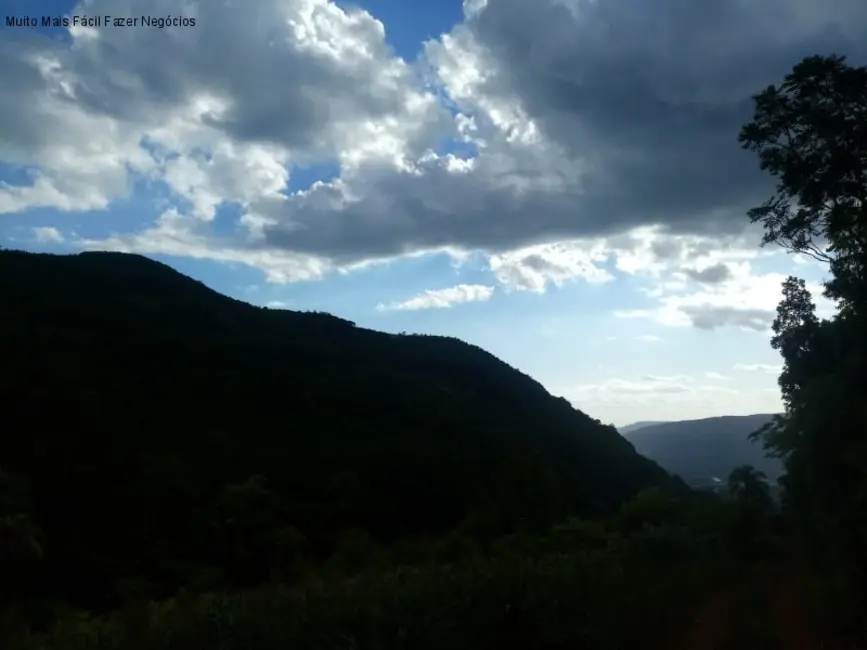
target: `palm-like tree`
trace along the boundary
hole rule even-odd
[[[750,465],[746,465],[735,468],[728,477],[728,491],[739,504],[760,510],[767,510],[773,503],[771,496],[766,474]]]

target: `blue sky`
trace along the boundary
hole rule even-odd
[[[780,360],[767,341],[781,282],[788,273],[804,277],[817,289],[825,270],[774,249],[759,249],[760,232],[748,226],[746,210],[771,195],[773,186],[736,142],[738,127],[750,117],[750,94],[779,79],[803,56],[834,51],[864,62],[867,22],[858,0],[830,0],[820,6],[797,0],[774,0],[774,5],[711,3],[701,12],[664,0],[575,0],[369,1],[337,4],[323,0],[262,0],[258,3],[151,0],[0,1],[0,15],[89,15],[195,17],[196,27],[61,29],[0,28],[0,113],[0,246],[61,253],[100,248],[136,252],[161,260],[227,294],[255,304],[329,311],[376,330],[448,334],[482,346],[595,417],[620,425],[635,421],[775,411],[781,407],[775,379]]]

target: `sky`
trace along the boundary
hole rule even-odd
[[[867,58],[867,4],[862,0],[486,0],[361,0],[354,4],[316,0],[0,0],[0,247],[59,253],[109,249],[147,255],[238,299],[275,308],[324,310],[380,331],[453,335],[486,349],[592,416],[619,426],[638,420],[669,420],[780,411],[779,357],[768,343],[781,283],[788,274],[803,276],[818,295],[826,271],[815,263],[766,246],[745,211],[773,195],[773,181],[737,143],[738,129],[752,116],[752,95],[785,75],[804,55],[837,53],[862,66]],[[133,26],[7,27],[6,18],[107,16],[137,19]],[[184,20],[167,27],[141,25],[143,16]],[[831,314],[834,306],[819,298],[819,313]]]

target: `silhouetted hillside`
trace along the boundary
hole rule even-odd
[[[620,432],[632,442],[640,453],[654,460],[667,470],[679,475],[691,485],[710,485],[715,477],[724,482],[733,468],[747,463],[766,473],[773,480],[781,474],[782,468],[779,460],[766,457],[761,444],[748,441],[747,436],[771,420],[773,416],[769,413],[745,416],[729,416],[656,424],[631,429],[623,428]]]
[[[480,349],[448,337],[392,335],[366,330],[327,314],[268,310],[227,298],[161,264],[135,255],[96,253],[62,256],[5,251],[0,252],[0,357],[3,363],[0,386],[6,406],[0,413],[0,469],[21,496],[14,512],[25,511],[45,554],[42,588],[66,589],[67,596],[97,602],[108,594],[159,593],[182,584],[244,584],[264,580],[277,562],[286,562],[287,546],[326,550],[349,529],[360,528],[383,540],[445,532],[465,521],[496,531],[545,525],[564,513],[604,514],[650,484],[685,489],[684,484],[641,456],[618,433],[551,395],[538,383]]]

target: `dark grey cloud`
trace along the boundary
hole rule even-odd
[[[476,174],[452,174],[437,163],[424,166],[424,174],[400,174],[392,172],[364,177],[364,195],[347,207],[340,207],[341,197],[332,188],[324,187],[305,196],[294,197],[273,210],[277,218],[288,217],[277,226],[266,228],[266,244],[303,252],[323,254],[339,262],[353,262],[359,257],[385,257],[419,250],[451,246],[492,251],[502,251],[525,245],[574,236],[570,223],[562,218],[580,198],[577,192],[568,188],[555,192],[538,189],[519,190],[503,185],[483,172]],[[530,184],[542,175],[542,171],[529,166],[523,170],[522,178]]]
[[[769,328],[776,313],[772,310],[733,307],[727,306],[704,305],[702,306],[685,306],[680,309],[690,318],[693,326],[699,329],[710,330],[726,326],[741,327],[758,331],[764,331]]]
[[[687,232],[738,228],[741,221],[730,225],[717,211],[733,208],[739,212],[767,194],[768,181],[758,170],[753,155],[742,151],[735,141],[739,127],[752,114],[751,94],[782,77],[803,55],[841,51],[862,62],[867,51],[867,5],[860,0],[832,0],[812,9],[797,0],[750,2],[735,0],[614,0],[574,3],[576,14],[570,13],[569,2],[528,3],[517,0],[492,1],[471,25],[475,39],[489,51],[497,66],[487,85],[493,94],[514,95],[549,138],[565,147],[573,157],[589,157],[593,171],[584,182],[588,190],[581,204],[580,230],[600,230],[658,221]]]
[[[2,75],[0,86],[0,128],[0,161],[12,164],[29,163],[33,154],[39,151],[62,126],[43,123],[33,111],[32,98],[44,88],[44,78],[34,57],[50,55],[55,49],[54,44],[28,30],[8,30],[0,40],[0,68]],[[5,38],[10,31],[15,34],[15,38]]]
[[[164,14],[195,16],[196,26],[171,32],[157,29],[106,29],[71,56],[68,65],[75,73],[75,90],[79,104],[90,110],[137,122],[176,106],[182,106],[198,93],[226,100],[225,113],[206,116],[207,123],[234,139],[276,144],[295,149],[314,149],[333,146],[334,133],[361,119],[385,120],[401,112],[407,86],[412,86],[414,72],[406,66],[394,66],[395,79],[381,79],[376,68],[392,56],[375,20],[357,13],[355,19],[335,19],[308,2],[265,0],[255,3],[189,2],[182,5],[164,0],[124,0],[120,2],[98,0],[86,8],[89,13],[104,11],[118,15]],[[336,55],[322,55],[322,43],[313,44],[312,34],[337,51]],[[364,53],[352,49],[353,41],[369,50]],[[290,19],[300,27],[289,27]],[[313,12],[305,22],[306,12]]]
[[[363,198],[334,210],[312,196],[288,203],[278,224],[267,231],[267,242],[284,248],[323,253],[340,260],[366,255],[385,256],[419,248],[457,246],[498,251],[557,239],[612,235],[641,225],[661,225],[670,233],[719,236],[742,234],[748,223],[744,212],[769,196],[773,182],[759,170],[754,155],[741,150],[736,140],[740,126],[752,116],[752,94],[777,81],[807,54],[835,52],[848,54],[856,64],[867,60],[867,5],[860,0],[832,0],[815,6],[800,0],[773,0],[763,3],[734,0],[607,0],[603,2],[575,2],[574,14],[566,1],[489,0],[488,7],[457,30],[451,40],[429,46],[428,57],[447,85],[459,76],[444,70],[449,59],[479,60],[485,80],[457,103],[484,123],[486,107],[521,107],[545,137],[545,144],[534,147],[506,146],[492,135],[472,174],[453,174],[434,164],[426,167],[422,175],[365,176]]]
[[[719,284],[731,278],[732,274],[729,268],[726,264],[720,262],[716,264],[700,270],[688,269],[683,269],[683,273],[695,281],[705,284]]]

